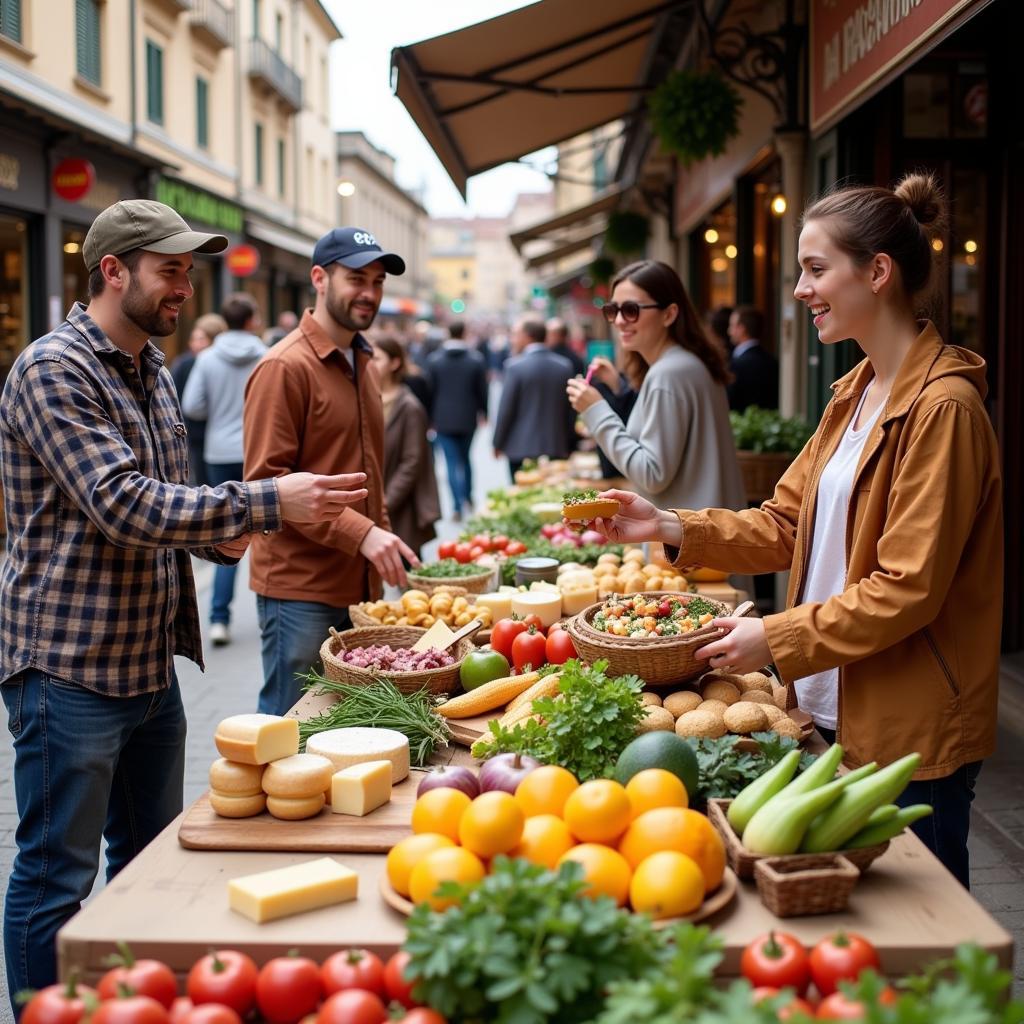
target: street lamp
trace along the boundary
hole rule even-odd
[[[356,192],[356,187],[354,183],[348,180],[344,180],[338,183],[337,190],[338,195],[344,198],[351,197]]]
[[[780,193],[775,195],[771,202],[771,209],[774,214],[781,217],[785,214],[787,207],[787,201],[784,195]]]

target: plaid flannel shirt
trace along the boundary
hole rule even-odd
[[[214,546],[250,532],[279,529],[281,522],[276,482],[269,480],[189,488],[187,438],[174,385],[160,350],[150,341],[141,352],[141,375],[130,355],[116,348],[78,303],[63,324],[19,354],[0,397],[0,466],[7,517],[6,561],[0,574],[0,683],[29,667],[108,696],[129,697],[169,686],[176,653],[202,664],[199,618],[189,553],[224,564],[236,561],[217,552]]]

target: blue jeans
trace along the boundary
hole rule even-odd
[[[129,698],[107,697],[29,669],[0,686],[14,740],[14,782],[19,821],[16,836],[18,850],[7,889],[3,933],[9,994],[28,988],[38,989],[57,981],[55,934],[79,909],[92,888],[98,869],[102,836],[107,839],[108,882],[182,811],[186,722],[176,678],[168,689]]]
[[[321,668],[320,649],[332,626],[341,631],[352,627],[347,607],[336,608],[322,603],[280,599],[257,595],[257,611],[262,640],[264,683],[259,696],[258,711],[265,714],[285,715],[303,695],[302,687],[304,680],[296,678],[297,674],[306,675],[312,667]]]
[[[230,606],[234,596],[237,565],[224,565],[216,564],[215,569],[210,619],[211,623],[222,623],[226,625],[230,623]],[[229,481],[241,481],[243,477],[243,463],[220,464],[206,463],[205,470],[210,486],[216,486]]]
[[[472,469],[469,457],[474,434],[443,434],[439,433],[435,436],[445,458],[448,481],[452,494],[454,511],[460,513],[465,505],[471,504],[472,498]]]

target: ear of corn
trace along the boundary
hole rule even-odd
[[[525,721],[534,716],[534,701],[531,699],[528,703],[522,704],[518,707],[502,716],[498,723],[504,728],[508,728]],[[557,701],[564,699],[564,695],[557,693],[552,698]]]
[[[506,715],[525,704],[531,703],[535,699],[547,696],[555,696],[559,691],[559,685],[561,678],[561,673],[553,673],[542,678],[510,701],[506,709]]]
[[[466,693],[451,699],[437,707],[438,713],[446,718],[455,719],[468,718],[496,708],[503,707],[512,699],[531,687],[540,679],[539,673],[531,672],[520,675],[504,677],[490,681]]]

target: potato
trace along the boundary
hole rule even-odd
[[[621,564],[621,557],[609,551],[598,556],[597,561],[597,565],[609,564],[616,567]]]
[[[639,566],[646,564],[646,560],[641,549],[637,548],[630,548],[623,553],[622,562],[624,563],[632,561],[637,562]]]
[[[610,577],[615,577],[618,573],[618,566],[613,564],[599,562],[593,569],[592,573],[595,578],[599,580]]]
[[[677,718],[689,711],[697,709],[702,702],[701,695],[691,690],[674,691],[663,699],[663,705]]]
[[[664,571],[662,567],[653,563],[648,563],[642,566],[641,571],[646,577],[661,577]]]

